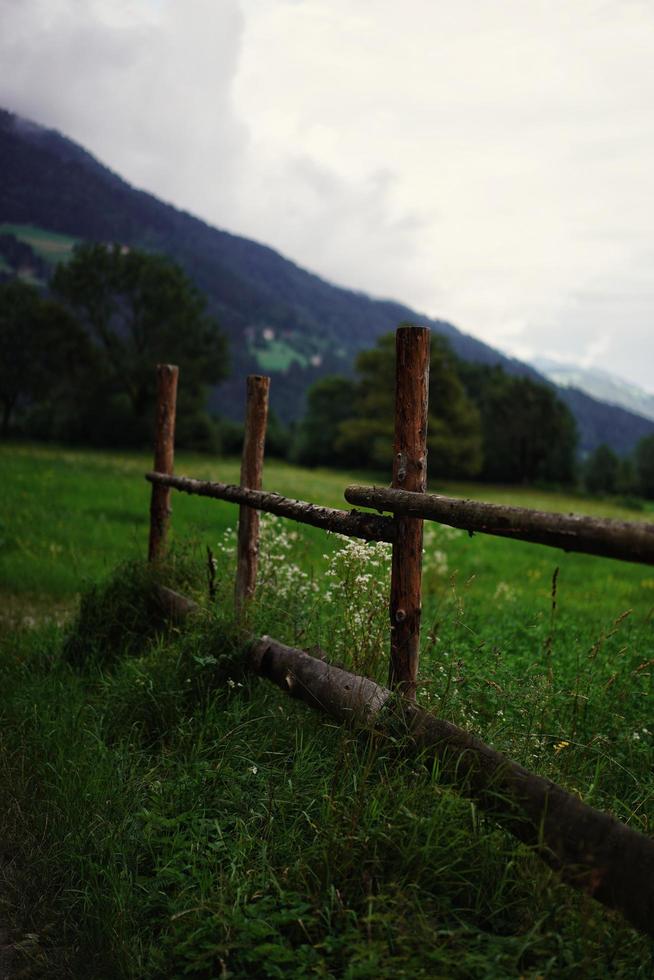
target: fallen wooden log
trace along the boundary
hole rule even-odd
[[[348,486],[343,494],[349,503],[409,517],[427,519],[472,532],[478,532],[547,545],[565,550],[585,553],[639,563],[654,564],[654,523],[627,522],[570,514],[561,514],[448,497],[444,495],[416,493],[397,489],[354,486]]]
[[[412,703],[396,698],[388,689],[368,679],[353,674],[265,636],[253,643],[248,654],[251,668],[293,696],[341,721],[397,734],[399,720],[407,734],[407,750],[431,761],[437,760],[441,772],[517,838],[528,845],[571,886],[590,895],[607,906],[621,911],[634,927],[654,936],[654,840],[593,808],[548,779],[533,774],[457,726],[437,718]]]
[[[201,608],[195,601],[163,585],[156,584],[153,588],[153,592],[154,598],[161,612],[169,619],[176,623],[184,621],[187,617]]]
[[[273,492],[259,491],[217,482],[203,481],[181,476],[173,476],[163,473],[149,472],[144,477],[153,484],[167,486],[186,493],[218,499],[244,505],[326,530],[373,541],[392,542],[394,534],[394,520],[366,513],[351,512],[319,506],[312,503],[288,498]]]

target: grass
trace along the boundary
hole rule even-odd
[[[341,729],[242,670],[242,644],[231,613],[234,507],[179,495],[174,498],[175,555],[162,572],[166,581],[197,597],[204,610],[186,629],[165,628],[150,602],[151,572],[136,560],[146,552],[148,458],[25,447],[4,447],[0,580],[5,620],[1,656],[0,788],[7,803],[0,815],[0,839],[9,843],[0,875],[0,900],[11,912],[22,965],[34,975],[92,977],[650,977],[654,967],[653,945],[614,914],[568,889],[532,855],[420,763],[403,758],[397,745]],[[434,524],[427,539],[420,700],[425,706],[477,733],[522,763],[648,833],[654,821],[651,640],[654,576],[648,568],[440,529]],[[386,669],[385,548],[347,547],[320,532],[267,521],[253,629],[305,647],[318,643],[335,659],[383,679]],[[344,485],[358,475],[301,470],[272,462],[266,466],[266,486],[307,499],[339,506]],[[506,502],[634,517],[624,508],[542,492],[468,485],[444,490]],[[235,481],[236,461],[179,456],[177,472]],[[207,602],[205,549],[210,544],[218,562],[218,600]],[[82,588],[87,589],[80,613],[71,619]]]
[[[256,357],[259,368],[264,371],[284,371],[290,367],[293,362],[297,362],[301,366],[306,366],[308,362],[308,357],[301,353],[285,341],[278,339],[266,342],[266,347],[253,347],[252,352]]]
[[[73,248],[79,239],[66,235],[43,229],[39,227],[27,224],[5,223],[0,224],[0,233],[11,234],[20,240],[31,246],[35,253],[45,260],[54,263],[64,260],[70,257]]]

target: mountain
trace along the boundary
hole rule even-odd
[[[113,242],[165,253],[180,263],[208,299],[209,307],[230,339],[233,379],[221,385],[213,394],[212,406],[229,417],[240,417],[243,404],[243,376],[249,372],[264,371],[272,376],[271,402],[278,415],[287,422],[302,414],[306,389],[316,379],[328,373],[349,373],[357,352],[373,345],[379,336],[394,329],[400,321],[419,322],[446,336],[456,353],[465,360],[501,366],[512,373],[541,377],[532,367],[510,358],[443,321],[433,320],[395,301],[378,299],[334,285],[294,264],[269,247],[221,230],[130,185],[65,136],[0,109],[0,275],[11,275],[17,270],[36,281],[47,279],[47,267],[67,256],[76,239]],[[583,394],[575,400],[575,411],[583,449],[593,448],[607,408]],[[628,451],[641,435],[641,419],[624,414],[612,435],[598,439],[608,441],[620,452]]]
[[[608,404],[617,405],[654,422],[654,395],[635,385],[611,373],[594,368],[584,368],[579,366],[557,362],[546,358],[538,358],[530,361],[534,368],[558,386],[564,388],[574,388]]]

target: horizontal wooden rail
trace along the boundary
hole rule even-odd
[[[185,493],[213,498],[247,506],[329,531],[366,540],[393,542],[395,524],[392,519],[355,511],[351,512],[319,506],[312,503],[288,498],[273,492],[257,491],[223,483],[206,481],[154,472],[149,472],[144,477],[152,484],[166,486]]]
[[[385,488],[350,486],[345,489],[345,499],[350,503],[400,515],[431,520],[471,532],[478,532],[542,544],[568,551],[582,552],[625,561],[654,564],[654,524],[601,519],[571,514],[561,514],[455,498],[434,494],[425,494]]]

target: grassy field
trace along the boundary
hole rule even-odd
[[[242,648],[231,612],[234,506],[178,495],[173,499],[174,554],[164,575],[203,604],[204,612],[192,627],[164,632],[147,602],[149,575],[139,563],[147,548],[149,487],[142,478],[150,457],[8,446],[0,449],[3,496],[0,504],[1,792],[8,802],[0,817],[0,840],[8,842],[0,866],[0,903],[21,943],[20,964],[34,975],[94,977],[650,977],[654,971],[653,944],[590,899],[567,890],[536,858],[422,765],[407,762],[394,746],[342,730],[241,671]],[[654,823],[654,752],[651,717],[654,572],[648,568],[429,526],[426,541],[420,702],[646,833]],[[253,628],[306,648],[318,642],[336,660],[383,679],[386,672],[388,548],[362,546],[274,520],[266,522],[258,600],[252,612]],[[447,485],[444,492],[549,509],[649,519],[614,504],[525,489]],[[370,476],[305,470],[270,461],[264,484],[289,495],[342,507],[342,487]],[[179,455],[177,472],[235,482],[238,462]],[[206,546],[217,558],[218,601],[207,603]]]
[[[69,258],[73,248],[79,239],[66,235],[43,229],[34,225],[3,223],[0,226],[0,233],[11,234],[32,247],[35,253],[48,262],[55,263]]]

